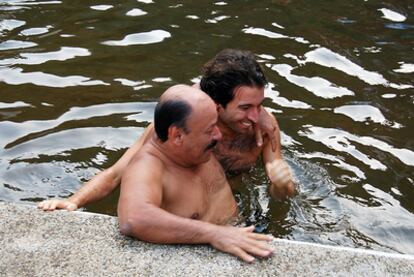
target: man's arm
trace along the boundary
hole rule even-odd
[[[268,140],[266,142],[263,149],[263,159],[265,166],[266,173],[269,178],[271,183],[269,189],[270,193],[273,198],[278,200],[293,196],[295,193],[295,185],[293,181],[293,177],[290,169],[288,164],[284,160],[281,151],[281,145],[280,130],[277,123],[275,118],[272,117],[276,123],[277,127],[274,131],[273,135],[277,144],[273,148],[272,143]]]
[[[259,148],[263,145],[263,133],[267,136],[270,142],[272,150],[275,151],[279,142],[275,131],[280,129],[276,119],[275,118],[272,114],[265,110],[266,109],[262,106],[261,106],[259,114],[259,118],[258,123],[254,125],[256,139],[256,143]]]
[[[38,208],[42,209],[46,211],[51,211],[57,209],[64,209],[70,211],[75,210],[89,203],[102,199],[111,193],[120,183],[121,175],[133,156],[137,153],[153,131],[153,123],[151,123],[145,130],[141,137],[130,147],[114,165],[100,172],[84,185],[70,197],[66,199],[51,199],[43,201],[38,204]]]
[[[162,178],[163,167],[160,161],[147,161],[139,161],[129,166],[122,178],[121,191],[118,207],[118,211],[120,230],[124,235],[135,237],[139,239],[155,243],[162,243],[171,244],[175,243],[196,244],[201,244],[208,243],[217,249],[237,256],[247,262],[252,262],[256,259],[252,256],[266,257],[272,254],[273,250],[266,242],[273,239],[267,235],[253,233],[254,226],[243,228],[239,228],[231,226],[223,226],[215,225],[210,223],[178,216],[166,211],[161,208],[163,195]]]

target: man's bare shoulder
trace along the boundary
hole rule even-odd
[[[151,142],[147,142],[133,157],[125,170],[123,178],[127,177],[132,175],[135,178],[141,179],[146,176],[150,176],[153,178],[157,176],[160,176],[165,168],[164,162],[162,160],[156,152],[151,144]]]

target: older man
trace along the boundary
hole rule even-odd
[[[214,102],[204,93],[197,89],[182,85],[178,85],[167,90],[162,96],[155,110],[154,119],[155,132],[151,129],[146,143],[134,155],[122,174],[120,198],[118,205],[118,213],[121,233],[155,243],[208,243],[219,250],[233,254],[248,262],[253,262],[254,256],[267,257],[273,252],[266,242],[272,237],[253,233],[253,227],[241,228],[224,225],[237,215],[237,206],[222,168],[212,153],[214,146],[222,137],[217,125],[217,111]]]
[[[267,82],[262,70],[251,52],[232,49],[226,49],[219,53],[203,67],[203,74],[200,84],[201,89],[209,95],[216,103],[219,115],[218,125],[223,135],[223,139],[215,146],[214,153],[228,175],[233,175],[247,170],[255,164],[257,159],[262,156],[270,183],[269,189],[271,196],[278,200],[295,195],[295,187],[289,167],[281,155],[280,132],[276,120],[263,109],[262,104],[264,97],[264,89]],[[148,134],[153,127],[151,124],[140,139],[124,154],[120,160],[111,167],[101,172],[83,186],[73,195],[67,199],[57,199],[42,201],[38,207],[47,210],[53,210],[57,208],[73,210],[86,204],[103,198],[119,185],[122,173],[133,156],[148,138]],[[259,138],[259,144],[254,132],[257,128],[259,121],[269,121],[273,122],[274,130],[265,134],[263,143]],[[273,148],[271,137],[277,139]]]

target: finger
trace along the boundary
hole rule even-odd
[[[242,244],[241,248],[246,252],[255,256],[263,257],[267,257],[269,256],[273,253],[273,249],[262,242],[260,242],[252,240],[247,243]]]
[[[246,241],[245,239],[245,243],[247,243],[251,246],[267,251],[273,252],[274,248],[269,243],[268,238],[265,239],[267,240],[260,240],[249,238]]]
[[[48,210],[51,211],[55,210],[57,205],[58,205],[59,201],[58,203],[58,200],[52,200],[51,204]]]
[[[46,201],[43,203],[43,208],[41,208],[45,211],[47,211],[49,207],[50,203],[50,200]]]
[[[45,201],[42,201],[37,204],[37,208],[42,209],[43,209],[43,206]]]
[[[258,147],[261,147],[263,144],[263,138],[262,133],[259,126],[256,123],[255,125],[255,133],[256,143]]]
[[[77,205],[73,203],[69,203],[71,202],[67,203],[65,207],[64,208],[68,211],[73,211],[77,209]]]
[[[263,234],[254,233],[250,233],[248,237],[255,240],[264,241],[273,241],[273,237],[269,235]]]
[[[234,255],[240,258],[244,261],[250,263],[254,262],[255,260],[255,258],[247,253],[245,251],[238,247],[235,247],[229,251],[229,253]]]
[[[252,225],[247,227],[242,228],[243,231],[251,233],[254,231],[255,227],[256,226]]]
[[[272,151],[275,152],[277,148],[277,143],[276,136],[275,136],[273,131],[270,135],[269,133],[269,138],[271,143]],[[275,132],[276,127],[274,130]]]

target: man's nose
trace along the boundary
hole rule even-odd
[[[215,126],[213,134],[213,139],[217,140],[221,140],[222,136],[222,134],[220,130],[217,126]]]
[[[251,108],[248,113],[247,116],[248,119],[254,123],[257,123],[259,118],[259,109],[257,108]]]

